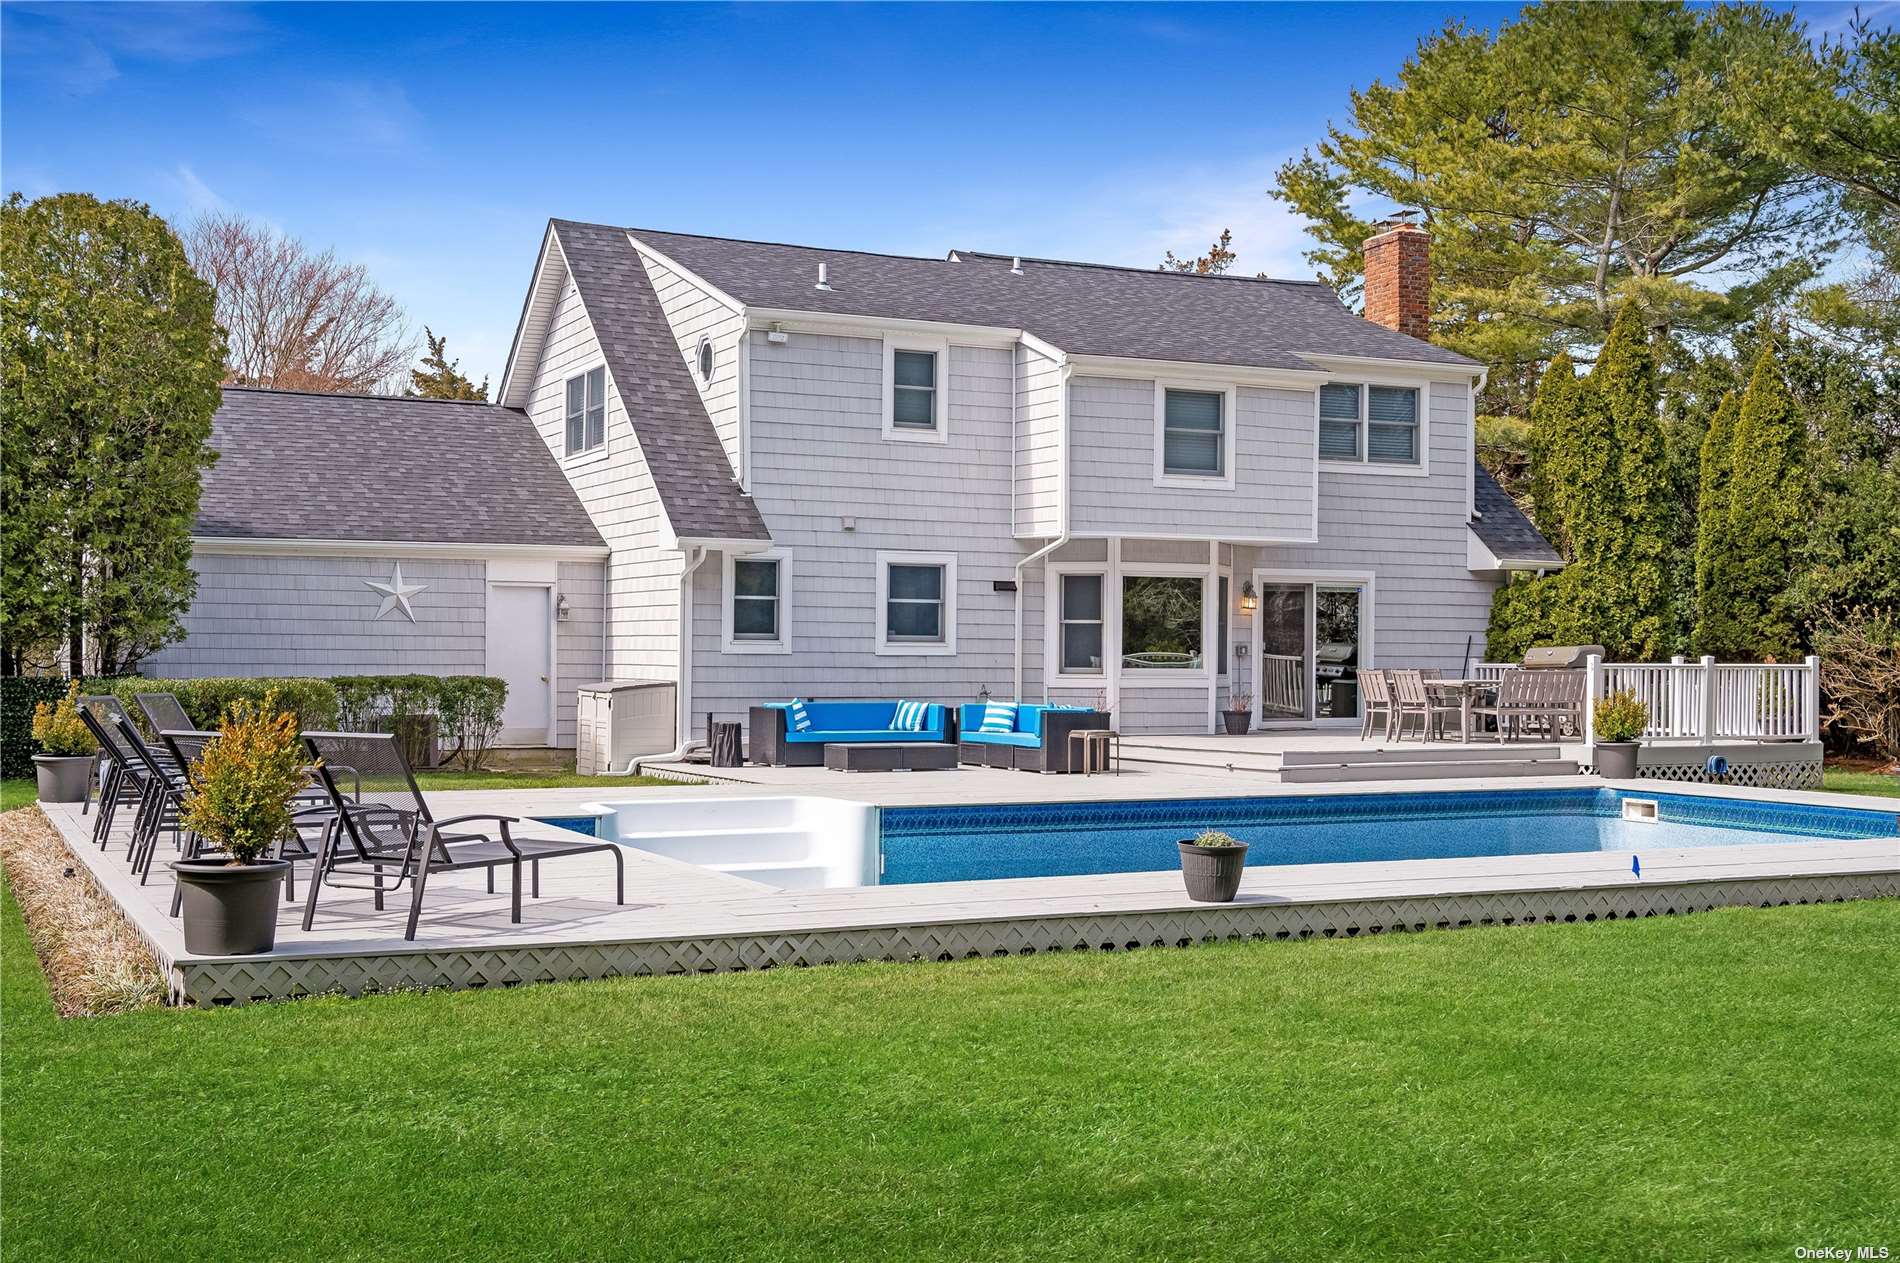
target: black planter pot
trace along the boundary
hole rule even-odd
[[[1602,777],[1608,779],[1633,779],[1639,777],[1638,762],[1639,742],[1617,742],[1613,743],[1599,743],[1594,746],[1594,769]]]
[[[270,951],[274,945],[280,897],[288,860],[272,859],[245,865],[232,865],[225,856],[212,856],[171,862],[182,892],[182,909],[186,949],[194,955],[245,955]]]
[[[1221,715],[1227,735],[1243,735],[1249,731],[1252,715],[1248,712],[1244,711],[1224,710]]]
[[[1178,841],[1185,886],[1190,899],[1199,902],[1229,902],[1235,898],[1241,878],[1248,848],[1246,844],[1224,847],[1203,847],[1185,838]]]
[[[93,756],[70,756],[36,755],[32,759],[36,773],[38,801],[47,802],[85,802],[88,797]]]

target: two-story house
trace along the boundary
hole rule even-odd
[[[544,240],[497,400],[529,416],[610,547],[605,600],[607,675],[677,679],[682,715],[738,716],[753,702],[790,697],[1038,698],[1107,704],[1124,732],[1207,732],[1235,692],[1249,695],[1263,723],[1355,718],[1355,669],[1375,662],[1459,669],[1480,654],[1492,591],[1508,569],[1557,565],[1558,558],[1474,464],[1473,404],[1483,368],[1426,340],[1429,236],[1401,222],[1367,242],[1367,319],[1352,314],[1320,283],[1185,274],[955,251],[940,259],[893,256],[553,221]]]
[[[759,701],[792,697],[1039,698],[1110,706],[1124,733],[1207,732],[1237,693],[1264,723],[1349,722],[1357,712],[1356,669],[1376,663],[1458,669],[1481,656],[1491,594],[1508,571],[1562,563],[1474,460],[1473,403],[1483,368],[1426,340],[1429,237],[1400,223],[1367,242],[1366,319],[1317,283],[1175,273],[954,251],[941,258],[902,257],[554,221],[546,229],[495,406],[231,390],[218,416],[197,536],[200,597],[184,620],[188,636],[147,663],[158,674],[484,671],[510,680],[507,742],[573,745],[575,687],[603,678],[675,681],[681,741]]]

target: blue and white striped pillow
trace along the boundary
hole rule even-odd
[[[800,732],[811,730],[812,723],[803,701],[795,698],[790,703],[787,708],[792,730]]]
[[[912,701],[900,701],[896,707],[890,727],[894,731],[920,732],[924,730],[928,709],[928,703]]]
[[[990,702],[985,705],[983,717],[978,731],[982,733],[997,734],[1007,734],[1015,732],[1017,707],[1011,703]]]

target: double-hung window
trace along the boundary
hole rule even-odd
[[[1204,476],[1218,478],[1225,476],[1225,395],[1221,393],[1168,388],[1164,391],[1162,472],[1169,476]]]
[[[886,339],[884,350],[883,436],[888,440],[946,442],[948,344],[928,341]]]
[[[1332,383],[1321,386],[1319,400],[1319,456],[1329,461],[1415,467],[1421,465],[1420,391],[1413,387]]]
[[[602,446],[605,440],[606,397],[604,368],[596,368],[582,375],[567,379],[565,386],[565,453],[571,456],[594,450]]]
[[[1065,675],[1098,675],[1103,673],[1104,636],[1104,575],[1094,574],[1061,574],[1059,588],[1060,654],[1059,673]]]
[[[956,567],[954,554],[916,553],[878,553],[878,621],[876,647],[879,654],[949,654],[955,652],[955,613]]]
[[[730,653],[765,653],[786,652],[789,646],[788,628],[789,616],[790,555],[775,552],[768,555],[724,555],[724,586],[727,604],[724,613],[724,651]]]

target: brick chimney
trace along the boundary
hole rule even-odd
[[[1377,234],[1367,239],[1363,246],[1365,277],[1365,318],[1424,341],[1430,339],[1430,234],[1401,216],[1388,220]]]

